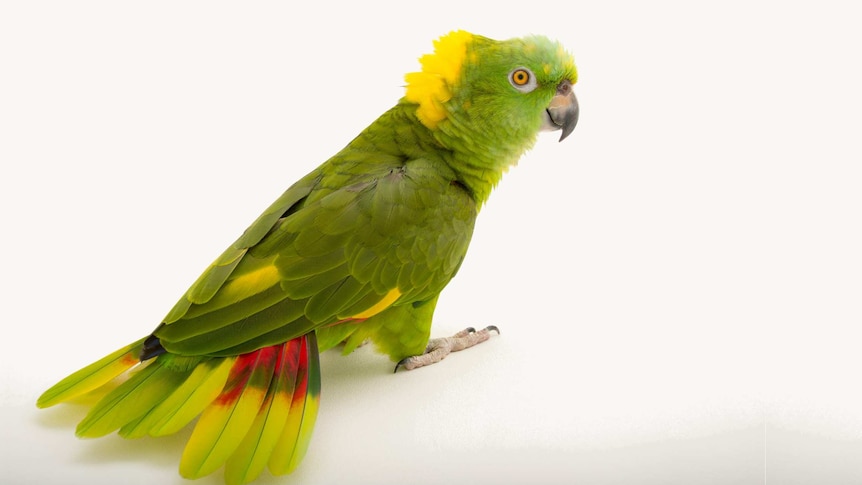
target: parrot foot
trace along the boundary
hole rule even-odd
[[[500,332],[496,326],[492,325],[477,331],[474,327],[469,327],[449,337],[431,339],[428,344],[424,353],[420,355],[406,357],[397,363],[394,372],[396,372],[401,368],[410,370],[429,365],[439,362],[452,352],[463,350],[474,346],[489,339],[492,331],[496,332],[499,336]]]

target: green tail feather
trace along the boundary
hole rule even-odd
[[[122,348],[66,377],[43,393],[37,400],[37,407],[44,408],[81,396],[106,384],[121,374],[139,363],[139,357],[145,338]]]
[[[133,374],[130,379],[111,391],[96,404],[79,424],[75,433],[80,437],[97,437],[106,435],[130,423],[143,416],[164,399],[187,377],[190,371],[178,372],[165,366],[161,357]]]
[[[162,436],[172,434],[180,430],[195,418],[218,396],[225,384],[229,371],[235,360],[231,358],[215,359],[202,363],[196,367],[188,377],[174,392],[137,421],[128,424],[120,429],[120,434],[127,438],[138,438],[146,435],[155,436]]]

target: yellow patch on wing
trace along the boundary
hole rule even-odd
[[[416,112],[420,121],[429,128],[434,129],[446,116],[446,111],[442,104],[452,99],[452,87],[460,77],[462,67],[467,54],[467,45],[473,40],[473,35],[465,31],[460,30],[451,32],[434,42],[434,53],[425,55],[420,58],[421,71],[407,74],[405,78],[407,85],[405,96],[406,99],[419,105]]]
[[[215,309],[221,308],[237,302],[259,293],[272,287],[279,283],[281,279],[278,269],[274,264],[274,257],[267,261],[266,260],[265,265],[233,279],[227,281],[216,295],[209,302],[210,308]]]
[[[355,319],[360,320],[369,318],[381,312],[387,308],[399,298],[402,294],[398,288],[396,288],[389,291],[381,300],[371,307],[361,313],[351,316],[350,319]]]

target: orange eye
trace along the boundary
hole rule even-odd
[[[535,77],[529,69],[525,67],[519,67],[509,72],[509,80],[511,85],[516,89],[524,93],[529,92],[536,88],[537,84]]]
[[[518,86],[523,86],[527,84],[530,80],[530,76],[529,72],[523,69],[517,69],[511,74],[511,79],[514,84]]]

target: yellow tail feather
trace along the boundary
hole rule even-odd
[[[68,376],[44,392],[37,400],[37,407],[44,408],[81,396],[106,384],[121,374],[139,363],[139,357],[145,338],[124,347]]]

